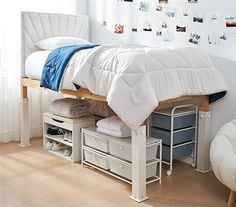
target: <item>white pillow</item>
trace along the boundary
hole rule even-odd
[[[35,44],[37,47],[43,50],[53,50],[58,48],[61,47],[73,45],[77,45],[92,44],[92,43],[87,41],[80,38],[70,37],[53,37],[51,38],[45,39]]]

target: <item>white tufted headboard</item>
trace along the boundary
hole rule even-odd
[[[50,37],[61,36],[66,36],[77,37],[82,38],[89,41],[89,20],[88,16],[80,16],[61,14],[46,13],[30,12],[22,12],[21,15],[21,52],[22,74],[22,78],[24,75],[24,68],[25,60],[29,54],[35,51],[40,50],[34,44],[39,41]]]

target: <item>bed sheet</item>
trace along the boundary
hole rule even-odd
[[[34,52],[27,57],[25,64],[25,75],[26,77],[38,80],[42,79],[41,78],[41,76],[43,69],[44,64],[48,56],[51,51],[36,51],[38,52]]]

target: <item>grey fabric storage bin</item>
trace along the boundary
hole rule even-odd
[[[173,160],[178,158],[186,156],[191,155],[194,147],[194,143],[190,143],[188,144],[187,144],[183,146],[175,148],[173,148]],[[162,148],[162,156],[163,160],[171,161],[170,160],[170,148],[169,146],[163,145]],[[158,148],[158,152],[159,154],[159,150]]]
[[[131,142],[131,138],[119,138],[115,139],[111,139],[109,140],[110,154],[114,156],[130,162],[132,162],[132,154],[131,149],[132,147]],[[146,147],[146,161],[148,161],[152,160],[156,158],[157,145],[151,145],[157,142],[157,139],[151,137],[147,137],[146,142],[147,146]]]
[[[115,172],[114,173],[123,177],[127,179],[132,180],[132,164],[128,162],[118,159],[117,158],[112,156],[108,156],[109,164],[111,172]],[[156,176],[157,167],[157,163],[155,162],[150,161],[146,163],[146,177],[147,179],[152,177]]]
[[[97,166],[106,170],[110,169],[109,164],[109,162],[107,156],[96,151],[86,147],[85,149],[84,147],[84,155],[85,161],[86,161]]]
[[[173,145],[181,144],[182,143],[193,140],[195,135],[195,128],[190,128],[185,130],[173,132]],[[171,131],[163,130],[158,128],[152,127],[150,129],[150,135],[153,137],[160,139],[162,139],[162,143],[165,145],[166,145],[170,146],[171,142]]]
[[[173,125],[173,130],[175,130],[189,127],[194,126],[195,126],[196,114],[197,113],[192,113],[188,114],[179,116],[174,116]],[[156,112],[154,113],[152,113],[152,126],[163,129],[167,130],[171,130],[171,116],[169,115],[160,114]]]

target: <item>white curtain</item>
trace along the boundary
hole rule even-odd
[[[20,58],[20,11],[27,11],[48,12],[57,13],[76,14],[76,0],[4,0],[0,0],[0,142],[8,142],[14,140],[19,140],[19,124],[19,111],[20,89],[20,73],[21,69]],[[47,103],[50,102],[52,95],[49,96],[45,93],[35,90],[30,90],[29,92],[31,100],[31,105],[30,109],[33,115],[31,118],[31,136],[41,136],[42,113],[47,107]]]

